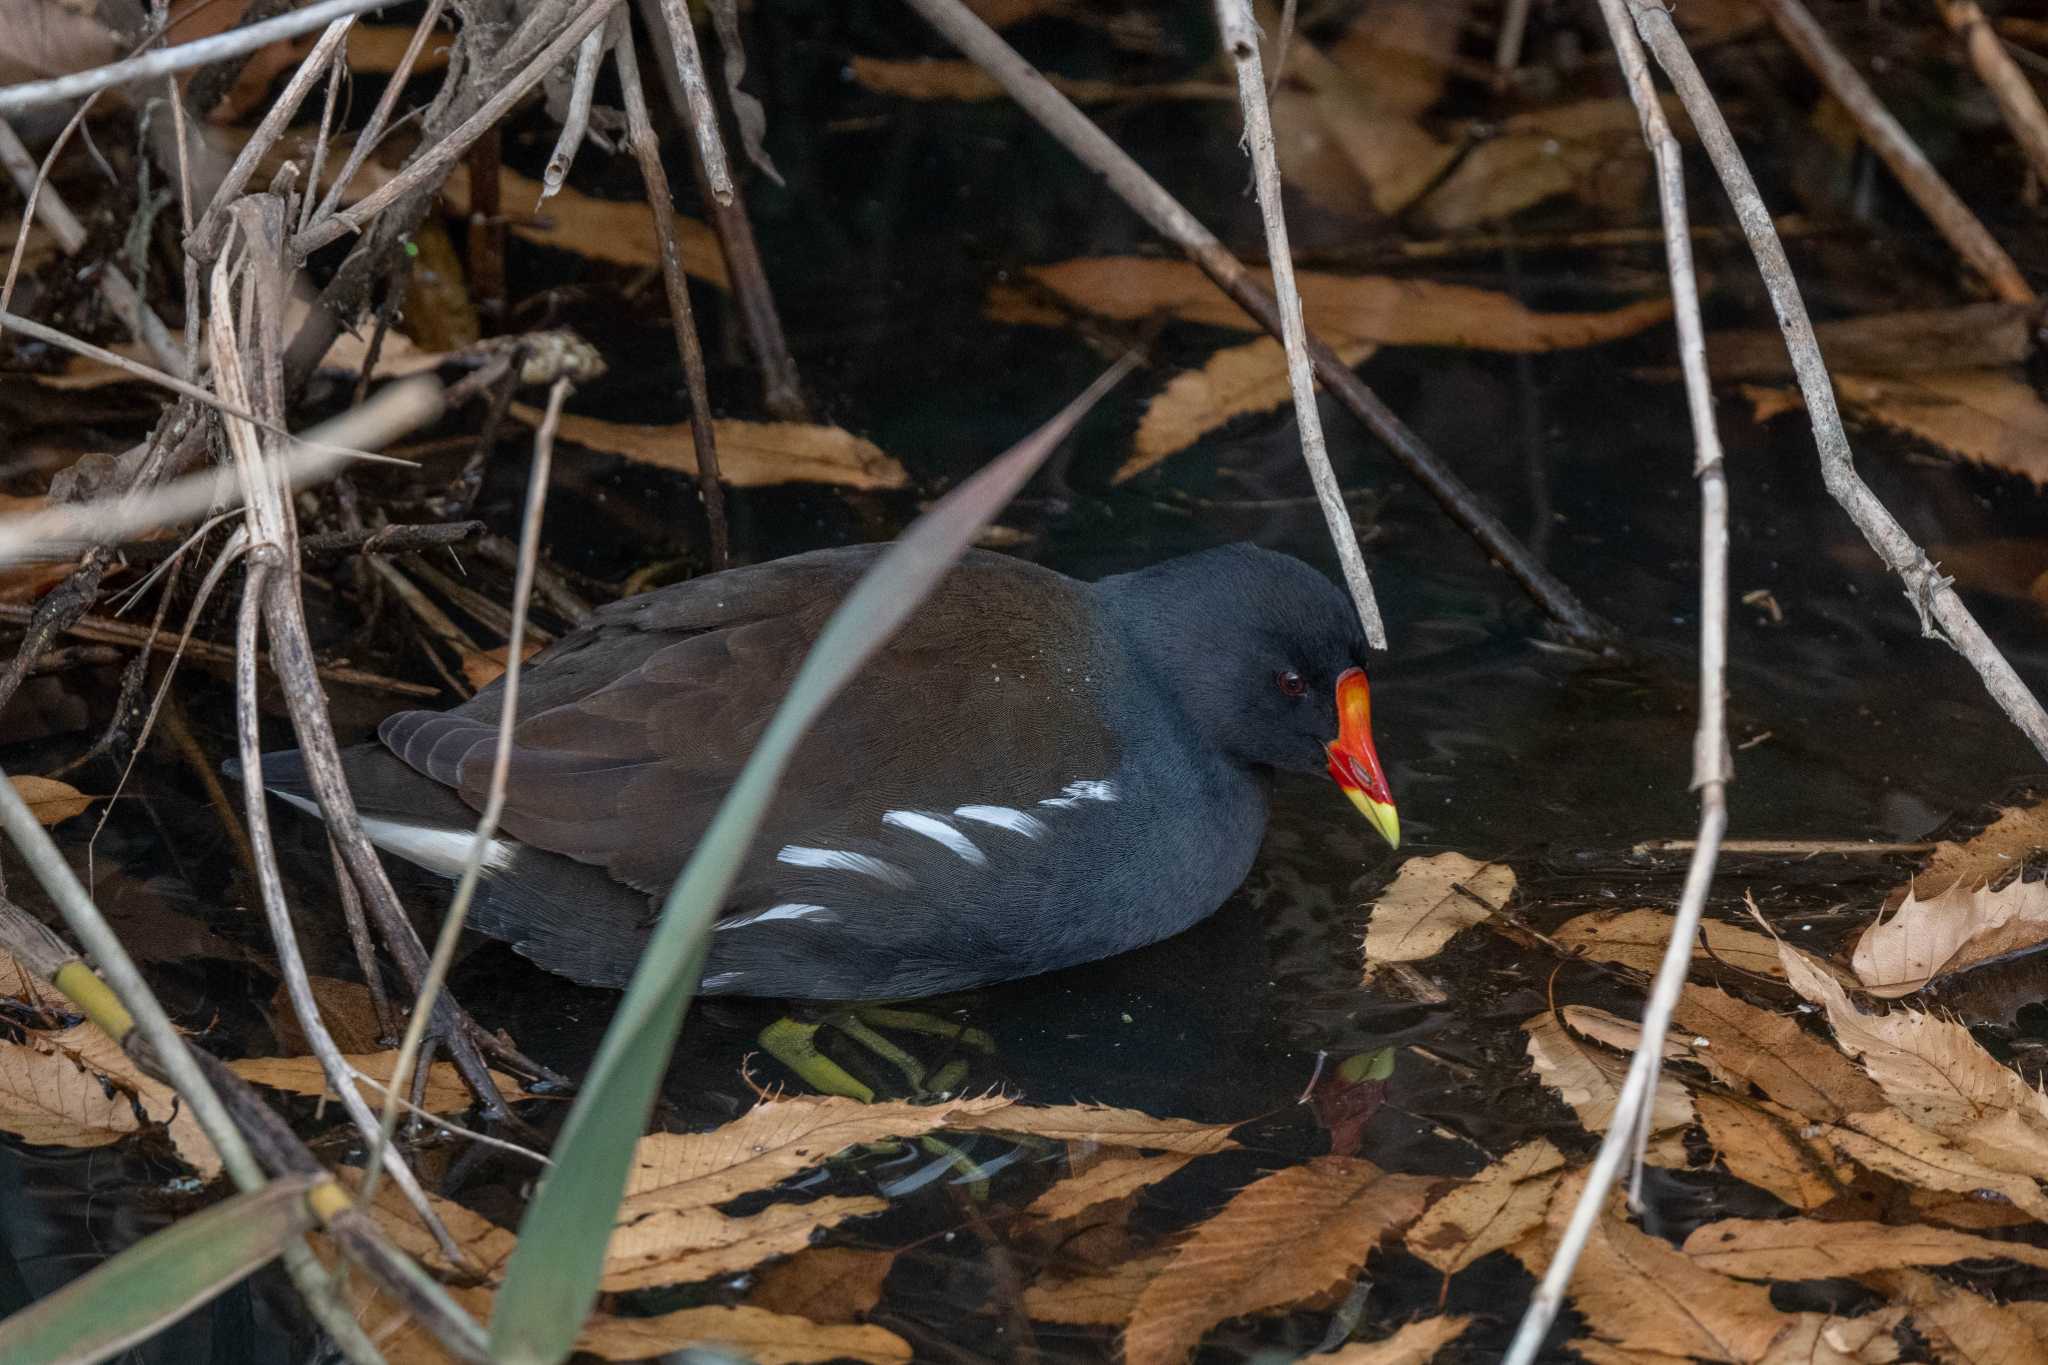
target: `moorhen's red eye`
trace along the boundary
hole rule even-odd
[[[1306,683],[1299,673],[1288,669],[1275,673],[1275,683],[1284,694],[1290,697],[1300,697],[1306,693]]]

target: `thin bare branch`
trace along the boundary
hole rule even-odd
[[[2036,297],[2013,261],[1944,179],[1799,0],[1759,0],[1780,33],[1853,117],[1862,135],[1944,237],[2000,298],[2024,303]]]
[[[703,172],[712,197],[722,203],[731,204],[735,191],[718,126],[717,116],[686,0],[655,0],[669,38],[669,49],[687,106],[686,110]]]
[[[2030,81],[2021,71],[1975,0],[1934,0],[1945,22],[1962,40],[1973,67],[1992,94],[2037,178],[2048,181],[2048,113]]]
[[[0,89],[0,117],[84,96],[115,86],[154,79],[170,73],[256,51],[275,42],[320,28],[340,17],[376,11],[394,4],[399,0],[322,0],[303,9],[197,40],[151,51],[138,57],[44,81],[24,82]]]
[[[1280,174],[1259,51],[1260,34],[1247,0],[1216,0],[1216,14],[1225,49],[1237,73],[1248,147],[1263,218],[1302,453],[1370,647],[1386,650],[1386,633],[1352,520],[1326,449],[1300,297],[1296,283],[1283,209]]]
[[[566,112],[555,147],[544,169],[540,203],[561,191],[571,164],[586,136],[594,89],[600,66],[608,28],[592,30],[579,48]]]

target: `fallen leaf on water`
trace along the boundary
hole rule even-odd
[[[1938,844],[1908,889],[1925,897],[1956,888],[1972,890],[1985,885],[1995,885],[2021,869],[2027,858],[2048,847],[2048,800],[2028,805],[2004,808],[1990,825],[1980,833],[1962,842],[1944,841]],[[2021,541],[2038,555],[2043,547],[2037,539]],[[2048,565],[2029,575],[2035,583]]]
[[[1229,1135],[1236,1123],[1210,1124],[1175,1118],[1158,1118],[1136,1110],[1080,1104],[1061,1106],[996,1106],[951,1114],[941,1126],[954,1131],[987,1131],[1155,1150],[1200,1156],[1237,1147]]]
[[[1793,1218],[1774,1220],[1728,1219],[1701,1225],[1687,1237],[1681,1250],[1697,1264],[1743,1279],[1812,1280],[1854,1276],[1869,1271],[1911,1266],[1944,1265],[1974,1259],[2008,1259],[2039,1268],[2048,1266],[2048,1250],[2017,1242],[1996,1240],[1943,1228]]]
[[[761,1272],[747,1298],[748,1306],[823,1323],[856,1323],[879,1302],[884,1282],[894,1264],[896,1251],[843,1247],[807,1248]]]
[[[1527,1051],[1538,1077],[1573,1109],[1588,1133],[1604,1133],[1612,1119],[1629,1065],[1627,1058],[1578,1042],[1550,1011],[1544,1011],[1521,1025],[1528,1035]],[[1694,1120],[1690,1096],[1673,1075],[1662,1073],[1652,1105],[1651,1128],[1652,1133],[1685,1127]]]
[[[1409,1251],[1448,1276],[1490,1253],[1510,1246],[1541,1225],[1565,1165],[1561,1154],[1548,1140],[1538,1139],[1518,1147],[1432,1204],[1407,1232],[1405,1242]]]
[[[27,805],[39,824],[50,827],[85,812],[95,798],[84,795],[68,783],[44,777],[28,775],[16,775],[9,778],[17,793]]]
[[[1944,1135],[1920,1125],[1899,1111],[1890,1108],[1852,1115],[1840,1125],[1815,1125],[1813,1140],[1868,1169],[1917,1188],[1969,1197],[1990,1193],[2031,1214],[2035,1219],[2048,1222],[2048,1202],[2031,1174],[1995,1169]]]
[[[1802,1115],[1780,1106],[1703,1091],[1692,1096],[1705,1136],[1733,1177],[1771,1193],[1794,1208],[1810,1212],[1841,1196],[1855,1176],[1854,1168],[1823,1145],[1805,1136],[1808,1126]]]
[[[1754,1085],[1772,1100],[1811,1120],[1836,1121],[1849,1114],[1884,1108],[1885,1098],[1878,1086],[1841,1053],[1807,1030],[1797,1017],[1759,1008],[1715,988],[1687,983],[1674,1010],[1673,1028],[1694,1040],[1705,1040],[1704,1049],[1693,1043],[1695,1053],[1713,1055],[1715,1071],[1737,1083]]]
[[[2013,372],[1986,369],[1878,376],[1836,373],[1835,386],[1844,403],[1860,415],[1940,447],[1959,458],[2024,477],[2039,487],[2048,481],[2048,410],[2027,380]]]
[[[1605,1361],[1701,1359],[1726,1362],[1891,1360],[1883,1335],[1896,1320],[1844,1319],[1816,1313],[1782,1313],[1772,1305],[1770,1287],[1743,1282],[1700,1265],[1670,1244],[1615,1216],[1612,1198],[1589,1235],[1571,1283],[1571,1303],[1583,1317],[1592,1338],[1570,1343],[1590,1360]],[[1544,1227],[1513,1248],[1532,1274],[1543,1274],[1584,1182],[1582,1172],[1560,1183]],[[1776,1355],[1785,1343],[1816,1343],[1832,1338],[1856,1343],[1854,1351]]]
[[[1562,947],[1582,949],[1588,958],[1619,963],[1651,974],[1657,970],[1674,925],[1673,915],[1657,909],[1645,908],[1621,911],[1595,911],[1573,918],[1551,935]],[[1752,930],[1706,918],[1700,922],[1712,957],[1732,967],[1783,979],[1774,939]],[[1706,951],[1695,945],[1694,962],[1708,961]]]
[[[868,441],[836,427],[788,422],[762,422],[723,419],[713,422],[722,482],[732,487],[753,487],[805,482],[865,489],[906,488],[910,479],[901,465]],[[697,475],[695,444],[688,422],[666,425],[618,423],[584,416],[563,415],[558,430],[559,440],[693,476]],[[542,415],[538,409],[515,403],[508,409],[518,420],[537,428]]]
[[[912,1361],[912,1349],[902,1338],[877,1326],[826,1324],[750,1306],[686,1308],[654,1317],[601,1316],[586,1328],[576,1347],[611,1360],[637,1360],[660,1357],[689,1348],[723,1351],[758,1365],[798,1365],[803,1362],[849,1359],[887,1365]]]
[[[41,1008],[63,1014],[79,1013],[78,1007],[60,991],[29,970],[17,959],[4,949],[0,949],[0,998],[22,1001]]]
[[[1126,1365],[1182,1365],[1210,1328],[1229,1318],[1311,1300],[1348,1281],[1381,1239],[1403,1228],[1421,1212],[1435,1177],[1385,1173],[1368,1161],[1325,1157],[1263,1177],[1243,1190],[1179,1244],[1172,1260],[1141,1290],[1125,1336]]]
[[[1073,1276],[1045,1275],[1026,1287],[1021,1301],[1025,1314],[1034,1320],[1072,1325],[1120,1327],[1130,1320],[1142,1291],[1175,1257],[1173,1250],[1163,1250],[1125,1260],[1106,1272]]]
[[[317,1058],[308,1056],[265,1058],[245,1058],[227,1062],[228,1067],[249,1082],[302,1095],[333,1095]],[[420,1104],[431,1113],[456,1113],[468,1108],[474,1101],[451,1062],[435,1062],[431,1068]],[[397,1049],[345,1056],[344,1060],[365,1079],[358,1082],[359,1091],[373,1108],[381,1108],[384,1096],[383,1083],[389,1083],[397,1060]],[[493,1078],[508,1100],[529,1097],[511,1076],[492,1071]]]
[[[884,1199],[862,1196],[829,1196],[796,1203],[776,1203],[750,1215],[730,1215],[706,1206],[664,1201],[660,1192],[642,1191],[640,1198],[629,1197],[607,1249],[602,1287],[612,1293],[701,1280],[744,1270],[770,1258],[807,1249],[816,1234],[852,1218],[882,1213],[888,1206]]]
[[[31,1033],[25,1044],[0,1040],[0,1127],[32,1143],[74,1147],[102,1147],[140,1130],[145,1123],[164,1124],[175,1149],[204,1179],[211,1180],[221,1169],[219,1157],[187,1107],[170,1088],[144,1075],[111,1038],[91,1023],[81,1023],[59,1033]]]
[[[1301,271],[1296,274],[1308,326],[1329,343],[1455,346],[1514,353],[1541,352],[1593,345],[1635,334],[1664,320],[1671,310],[1667,299],[1648,299],[1603,312],[1535,313],[1504,293],[1425,280]],[[1189,262],[1137,257],[1095,257],[1030,268],[1027,276],[1077,310],[1123,320],[1140,320],[1163,314],[1187,322],[1244,332],[1261,329]],[[985,310],[994,321],[1036,325],[1066,326],[1066,315],[1017,286],[999,284],[990,290]],[[1253,276],[1270,289],[1270,272],[1254,271]]]
[[[1908,1311],[1912,1326],[1927,1339],[1936,1360],[1962,1365],[2032,1365],[2048,1357],[2048,1318],[2039,1302],[2001,1304],[1922,1271],[1893,1270],[1864,1275],[1862,1281]]]
[[[1938,977],[2048,941],[2048,882],[2014,882],[1999,890],[1954,888],[1922,899],[1910,892],[1890,917],[1872,923],[1859,938],[1852,957],[1852,970],[1865,989],[1879,998],[1895,998],[1916,992]]]
[[[1172,1175],[1194,1158],[1193,1154],[1169,1151],[1149,1156],[1118,1150],[1099,1152],[1093,1160],[1077,1165],[1075,1171],[1039,1195],[1024,1211],[1031,1216],[1054,1221],[1071,1218],[1101,1204],[1120,1199]]]
[[[1402,863],[1392,883],[1372,901],[1364,943],[1364,980],[1370,984],[1379,963],[1423,960],[1435,955],[1463,928],[1482,922],[1506,905],[1517,884],[1513,870],[1504,864],[1477,861],[1455,851],[1431,856],[1411,858]]]
[[[1801,995],[1824,1008],[1841,1048],[1859,1060],[1893,1106],[1917,1123],[1953,1139],[1970,1154],[1999,1169],[2028,1175],[2048,1168],[2048,1097],[1984,1050],[1962,1025],[1925,1013],[1901,1009],[1882,1016],[1864,1014],[1850,1002],[1841,987],[1803,952],[1781,943],[1788,981]]]
[[[1430,1365],[1440,1351],[1460,1337],[1473,1320],[1468,1316],[1441,1316],[1408,1323],[1388,1337],[1373,1342],[1352,1342],[1331,1353],[1309,1357],[1316,1365]]]
[[[1280,342],[1268,336],[1214,352],[1201,369],[1178,374],[1148,402],[1133,441],[1132,452],[1113,475],[1113,482],[1123,482],[1152,467],[1239,416],[1273,410],[1290,400],[1291,392],[1285,352]],[[1345,341],[1334,347],[1345,364],[1356,367],[1377,348],[1368,342]]]

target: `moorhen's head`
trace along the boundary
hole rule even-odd
[[[1344,591],[1310,566],[1283,554],[1240,543],[1206,551],[1104,582],[1117,596],[1126,623],[1163,686],[1173,692],[1204,741],[1250,768],[1329,773],[1358,809],[1392,845],[1399,846],[1398,816],[1372,739],[1369,685],[1363,665],[1367,648],[1356,610]]]

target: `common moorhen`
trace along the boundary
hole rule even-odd
[[[1370,733],[1363,636],[1346,596],[1319,572],[1282,554],[1234,544],[1088,584],[1014,558],[973,551],[844,691],[802,745],[711,938],[703,992],[835,1000],[903,999],[1013,979],[1112,955],[1173,935],[1214,912],[1245,876],[1264,833],[1272,772],[1327,770],[1383,837],[1398,843],[1398,821]],[[825,550],[697,578],[612,604],[530,661],[525,670],[500,835],[490,847],[470,922],[548,969],[589,985],[622,986],[634,971],[653,915],[835,606],[881,549],[867,546]],[[377,743],[348,750],[344,766],[370,838],[383,849],[441,875],[459,876],[490,778],[502,689],[494,685],[450,712],[405,711],[383,721]],[[299,754],[267,754],[262,779],[282,799],[315,810]]]

